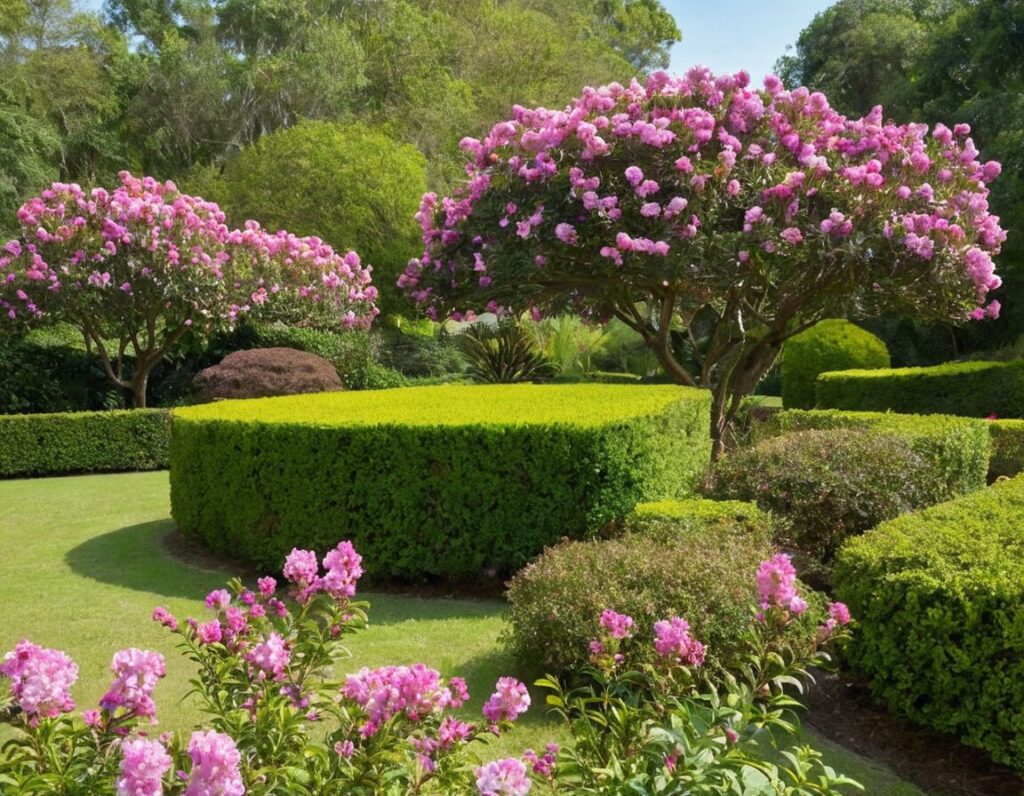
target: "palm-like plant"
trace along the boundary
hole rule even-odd
[[[551,369],[546,359],[534,346],[528,334],[516,320],[505,320],[494,326],[480,322],[473,324],[457,336],[460,351],[467,360],[471,376],[478,381],[486,383],[511,383],[527,381],[551,375]]]

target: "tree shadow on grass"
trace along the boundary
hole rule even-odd
[[[64,560],[76,574],[96,581],[161,596],[200,599],[211,589],[223,584],[230,572],[226,569],[201,568],[182,561],[169,552],[165,541],[175,528],[170,520],[161,520],[133,525],[96,536],[68,551]]]

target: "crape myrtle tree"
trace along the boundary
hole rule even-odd
[[[111,191],[99,187],[87,193],[77,185],[57,183],[23,205],[17,213],[22,235],[0,247],[0,326],[13,330],[47,322],[69,322],[82,333],[87,349],[95,352],[112,383],[131,392],[134,406],[145,407],[149,371],[189,332],[203,336],[232,325],[243,316],[337,328],[367,327],[377,312],[370,266],[362,266],[355,251],[342,255],[316,237],[298,237],[284,231],[269,233],[250,220],[243,229],[228,229],[218,205],[179,192],[174,185],[122,172],[120,185]]]
[[[746,73],[719,77],[698,66],[680,78],[657,72],[642,83],[589,88],[564,111],[515,107],[513,119],[497,124],[483,140],[463,139],[469,180],[446,199],[426,194],[418,216],[427,250],[409,264],[399,283],[434,317],[472,318],[475,312],[551,314],[571,311],[600,322],[615,317],[640,333],[668,373],[680,383],[713,390],[712,431],[717,456],[742,401],[773,364],[784,341],[825,317],[898,311],[926,318],[956,321],[998,316],[999,304],[987,295],[1001,284],[992,261],[1006,235],[988,208],[988,183],[1001,172],[998,162],[981,163],[967,127],[887,124],[879,106],[862,119],[849,119],[832,110],[824,94],[786,89],[776,77],[766,78],[763,90],[750,89]]]

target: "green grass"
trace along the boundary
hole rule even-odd
[[[221,402],[177,409],[175,415],[190,420],[227,420],[273,422],[320,426],[387,425],[436,426],[529,424],[534,425],[569,424],[576,426],[594,426],[658,414],[671,404],[688,398],[706,400],[707,392],[670,385],[646,385],[578,384],[560,385],[514,384],[510,385],[450,385],[371,391],[338,392]]]
[[[94,706],[108,683],[108,666],[114,652],[129,645],[162,651],[168,658],[168,675],[155,692],[163,729],[188,730],[202,719],[195,705],[185,699],[190,665],[176,654],[172,636],[149,620],[154,605],[165,605],[179,617],[203,615],[202,599],[208,591],[221,585],[230,573],[184,565],[168,554],[162,541],[172,528],[168,515],[168,484],[165,472],[0,481],[0,540],[4,554],[4,577],[0,578],[0,652],[8,650],[22,637],[67,651],[80,665],[80,679],[73,693],[82,709]],[[351,668],[422,661],[448,675],[465,675],[474,698],[466,710],[476,715],[498,676],[516,672],[496,643],[502,627],[503,604],[493,601],[423,599],[414,597],[372,593],[361,595],[371,602],[371,627],[350,639]],[[863,781],[868,795],[913,796],[921,792],[869,761],[809,733],[806,741],[824,750],[828,764]],[[527,746],[539,747],[549,740],[565,740],[559,728],[535,707],[512,732],[491,747],[493,756],[518,753]]]

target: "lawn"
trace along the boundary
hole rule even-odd
[[[93,707],[108,683],[107,667],[115,650],[130,646],[159,650],[168,657],[168,676],[156,691],[162,728],[186,731],[202,718],[187,698],[189,664],[176,655],[172,636],[149,620],[153,606],[164,605],[179,617],[203,615],[202,599],[208,591],[221,585],[229,573],[183,564],[167,552],[163,540],[172,529],[168,508],[168,481],[166,472],[0,481],[0,537],[6,557],[0,583],[0,652],[11,648],[20,637],[65,650],[80,664],[80,681],[73,691],[81,708]],[[418,597],[363,593],[371,603],[371,627],[351,638],[352,668],[422,661],[446,674],[466,676],[474,698],[466,710],[476,715],[499,675],[516,673],[496,642],[502,627],[502,603],[493,601],[425,599]],[[807,740],[824,751],[829,764],[864,783],[867,793],[907,796],[921,792],[868,760],[810,734]],[[558,728],[537,707],[491,750],[497,756],[562,738]]]

